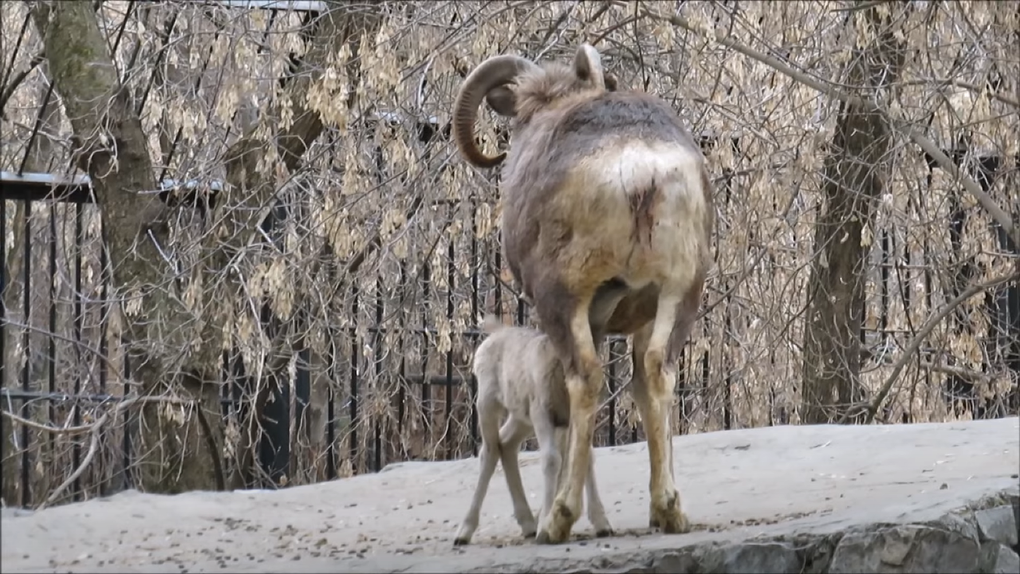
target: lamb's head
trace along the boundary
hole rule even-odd
[[[521,56],[505,55],[491,57],[476,67],[463,82],[455,101],[452,126],[454,140],[467,161],[478,167],[495,167],[505,159],[506,153],[502,152],[492,157],[487,156],[478,149],[474,139],[474,127],[478,109],[484,99],[493,110],[503,116],[515,118],[517,127],[527,124],[538,111],[554,106],[568,98],[579,95],[593,96],[617,89],[617,81],[612,75],[603,73],[599,52],[589,44],[582,44],[577,51],[572,67],[552,62],[539,65]]]

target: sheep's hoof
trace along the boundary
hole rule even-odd
[[[612,528],[606,528],[599,530],[597,530],[595,536],[598,538],[604,538],[613,536],[614,532]]]
[[[674,491],[665,499],[664,504],[657,506],[653,504],[650,513],[649,525],[653,528],[660,528],[664,533],[671,534],[680,534],[690,532],[691,526],[689,521],[680,508],[680,498],[678,492]]]
[[[459,537],[455,539],[453,544],[455,547],[460,546],[464,546],[469,544],[470,540],[466,538]]]
[[[690,523],[687,517],[681,512],[679,516],[669,517],[664,521],[660,521],[657,517],[652,517],[649,521],[650,528],[660,528],[664,533],[671,534],[683,534],[691,531]]]
[[[575,521],[574,515],[566,505],[556,501],[545,525],[541,527],[536,538],[537,544],[559,544],[567,541],[572,526]]]

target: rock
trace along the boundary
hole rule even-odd
[[[955,512],[946,513],[935,520],[923,524],[938,529],[956,533],[973,540],[979,542],[979,536],[973,513],[968,509],[959,514]]]
[[[990,541],[995,541],[1010,547],[1018,544],[1018,532],[1015,514],[1011,504],[977,511],[974,514],[981,542]]]
[[[841,538],[842,534],[837,534],[820,537],[799,537],[791,541],[798,551],[802,564],[801,574],[827,574],[835,549]]]
[[[974,572],[979,564],[980,548],[976,540],[958,531],[926,525],[906,525],[882,528],[872,531],[858,531],[846,534],[837,546],[829,570],[830,574],[855,573],[960,572]]]
[[[1014,515],[1015,522],[1017,526],[1017,535],[1020,540],[1020,496],[1013,496],[1012,499],[1012,504]]]
[[[696,571],[705,573],[734,574],[744,573],[751,574],[759,574],[763,572],[778,573],[799,573],[801,569],[800,560],[796,551],[791,545],[780,542],[749,542],[732,544],[720,547],[712,547],[705,551],[700,561],[700,568]]]
[[[979,569],[982,574],[1015,574],[1020,571],[1020,556],[1013,550],[996,541],[989,541],[982,544]]]
[[[614,570],[606,571],[606,574],[652,574],[657,571],[651,569],[645,566],[635,566],[635,567],[623,570]]]
[[[669,573],[685,573],[694,571],[697,563],[689,552],[683,553],[673,552],[669,552],[655,560],[651,572],[664,574]]]

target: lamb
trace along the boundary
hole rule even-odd
[[[481,507],[498,460],[501,460],[513,503],[514,514],[525,538],[533,538],[536,532],[536,522],[524,493],[517,458],[521,442],[535,435],[540,448],[544,481],[544,492],[539,518],[552,507],[556,487],[562,476],[561,453],[566,449],[569,402],[562,364],[547,336],[536,329],[506,326],[495,316],[489,315],[483,321],[482,328],[489,335],[476,351],[472,367],[478,383],[477,403],[478,417],[482,438],[480,455],[481,471],[471,504],[455,540],[454,545],[468,545],[478,524]],[[593,458],[589,458],[589,471],[587,475],[588,515],[599,537],[611,535],[612,530],[597,490],[593,469]]]
[[[572,67],[554,63],[537,64],[517,55],[493,56],[476,67],[460,86],[452,113],[453,136],[462,156],[475,167],[501,167],[503,257],[525,297],[531,302],[540,327],[563,361],[570,406],[569,448],[565,472],[551,510],[543,515],[536,538],[541,544],[566,542],[582,508],[582,489],[589,474],[595,411],[604,376],[596,347],[607,334],[632,335],[633,376],[629,388],[637,404],[647,438],[650,469],[650,525],[671,534],[690,530],[675,483],[669,411],[673,400],[678,356],[693,327],[710,265],[714,214],[711,185],[702,152],[673,109],[660,98],[644,93],[611,89],[596,49],[584,43],[576,52]],[[512,119],[510,150],[491,157],[479,151],[472,132],[483,98],[496,113]]]

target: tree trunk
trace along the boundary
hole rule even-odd
[[[138,392],[152,396],[172,394],[195,402],[192,408],[147,402],[140,412],[141,443],[136,451],[140,487],[149,492],[168,492],[225,487],[221,456],[223,432],[219,401],[221,351],[224,347],[223,317],[240,291],[237,274],[226,272],[233,257],[248,244],[276,190],[277,177],[258,171],[258,160],[264,156],[266,143],[255,137],[254,128],[227,152],[227,191],[221,192],[212,221],[222,222],[224,228],[208,234],[203,268],[191,274],[205,285],[202,304],[186,307],[171,278],[181,275],[162,255],[169,238],[166,223],[167,209],[154,194],[135,193],[155,188],[155,176],[142,125],[126,88],[119,82],[108,47],[89,2],[37,2],[33,8],[33,19],[43,38],[56,90],[61,94],[79,146],[80,167],[89,174],[103,215],[105,241],[113,271],[111,299],[120,301],[131,380],[139,384]],[[293,173],[300,165],[301,156],[324,129],[319,111],[304,108],[308,87],[320,78],[331,57],[345,43],[356,47],[363,33],[379,24],[378,10],[365,10],[366,3],[333,2],[330,11],[318,18],[307,55],[287,87],[294,122],[283,134],[272,130],[281,162]],[[261,121],[276,122],[277,110],[270,110]]]
[[[75,136],[80,167],[89,174],[103,218],[104,241],[112,271],[111,300],[119,301],[125,321],[126,356],[130,367],[129,380],[139,383],[138,393],[159,396],[173,391],[197,402],[195,408],[208,411],[208,416],[219,420],[218,392],[211,379],[190,372],[174,377],[173,353],[189,348],[196,324],[163,282],[169,271],[159,249],[168,235],[164,226],[165,208],[156,195],[135,193],[155,188],[153,168],[140,118],[134,111],[130,96],[117,76],[108,47],[89,2],[39,2],[33,8],[33,19],[44,40],[44,49],[56,91],[60,93]],[[143,407],[143,416],[140,469],[145,489],[168,493],[186,488],[212,488],[219,459],[216,449],[192,447],[200,438],[218,445],[220,437],[204,434],[195,417],[178,415],[181,407],[149,403]]]
[[[804,349],[802,421],[809,424],[829,423],[839,418],[852,403],[860,400],[860,337],[864,308],[864,290],[867,258],[871,243],[863,236],[864,226],[871,227],[873,207],[890,172],[891,131],[881,116],[844,103],[841,108],[829,155],[825,163],[824,206],[816,224],[815,250],[820,255],[813,261],[809,280]],[[895,80],[903,63],[904,45],[894,38],[890,14],[905,9],[896,3],[860,9],[858,25],[872,29],[870,33],[856,35],[872,39],[868,44],[858,44],[850,60],[847,84],[860,86],[869,92],[882,92]]]

